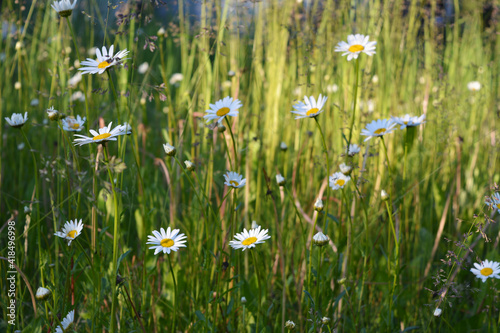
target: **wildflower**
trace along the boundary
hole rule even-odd
[[[10,118],[6,117],[5,118],[5,119],[10,126],[15,128],[19,128],[23,126],[27,120],[27,113],[26,111],[23,118],[23,115],[20,113],[13,113],[11,117]]]
[[[292,107],[296,110],[291,111],[291,113],[299,115],[294,118],[296,119],[300,119],[308,117],[310,118],[318,116],[322,112],[327,99],[327,97],[320,94],[317,102],[313,96],[308,97],[304,96],[305,103],[300,101]]]
[[[184,161],[186,169],[190,171],[194,171],[195,170],[195,166],[191,161],[187,160]]]
[[[227,80],[223,82],[222,81],[221,88],[225,89],[229,89],[232,85],[232,82],[229,80]]]
[[[348,156],[352,157],[359,153],[360,151],[360,147],[356,144],[349,144],[349,148],[346,148],[346,152],[348,155]]]
[[[343,52],[342,56],[347,55],[347,60],[357,59],[361,51],[369,56],[371,56],[376,53],[375,50],[376,41],[369,42],[369,35],[365,36],[360,34],[350,35],[347,38],[347,43],[343,41],[339,42],[335,48],[335,52]]]
[[[83,77],[81,72],[77,72],[75,75],[68,80],[68,85],[72,87],[76,87],[78,83],[82,80]]]
[[[481,88],[481,83],[477,81],[472,81],[467,84],[468,91],[479,91]]]
[[[62,119],[62,125],[64,130],[73,132],[77,131],[81,131],[86,120],[86,117],[83,117],[83,120],[80,115],[76,115],[78,116],[75,118],[71,116],[66,118]]]
[[[117,137],[126,134],[125,130],[122,125],[117,125],[112,131],[111,128],[112,122],[110,122],[109,125],[99,129],[99,132],[93,130],[89,130],[93,137],[84,136],[84,135],[75,134],[75,136],[80,137],[74,140],[74,144],[81,146],[85,144],[92,143],[100,143],[110,141],[117,141]]]
[[[210,109],[205,111],[209,114],[207,114],[203,117],[207,120],[207,123],[211,121],[216,119],[220,124],[224,118],[224,117],[229,116],[235,117],[239,114],[237,110],[243,105],[238,99],[233,100],[233,98],[228,96],[223,99],[218,101],[214,104],[210,104]]]
[[[241,298],[241,303],[245,304],[247,301],[247,300],[244,296],[242,297]]]
[[[476,263],[474,263],[475,268],[471,268],[471,272],[475,274],[477,278],[481,278],[484,283],[488,278],[495,278],[500,279],[500,263],[486,260],[480,264]]]
[[[338,85],[334,84],[330,85],[329,84],[326,88],[327,92],[330,93],[336,93],[338,90]]]
[[[352,166],[348,165],[345,164],[345,163],[341,163],[339,167],[341,172],[345,175],[348,176],[351,174],[352,170]]]
[[[70,102],[77,101],[84,102],[85,100],[85,96],[82,91],[75,91],[70,97]]]
[[[169,80],[170,85],[176,85],[177,83],[182,81],[184,77],[183,74],[179,73],[174,73]]]
[[[31,106],[38,106],[39,104],[39,99],[35,98],[31,100],[30,103]]]
[[[114,55],[114,45],[110,45],[109,52],[104,45],[102,48],[102,54],[98,47],[94,50],[96,50],[97,61],[93,59],[87,58],[87,60],[80,62],[84,67],[79,68],[78,70],[82,71],[82,74],[102,74],[109,68],[116,65],[120,65],[125,58],[124,57],[129,53],[126,49],[118,52]]]
[[[62,323],[62,329],[60,325],[56,327],[56,333],[61,333],[68,332],[73,325],[74,319],[74,310],[73,310],[68,313],[68,315],[62,320],[61,325]]]
[[[20,90],[22,86],[21,82],[17,81],[18,82],[15,82],[14,86],[15,90]]]
[[[168,156],[174,157],[176,153],[176,148],[173,146],[167,143],[163,145],[165,152]]]
[[[380,120],[375,120],[368,124],[367,123],[366,129],[362,129],[361,131],[361,135],[368,136],[364,141],[366,141],[372,138],[373,137],[381,137],[384,135],[392,132],[397,124],[395,123],[390,119],[378,119]]]
[[[382,201],[387,201],[389,199],[389,195],[388,194],[385,190],[381,190],[381,197]]]
[[[146,62],[142,63],[138,68],[138,72],[141,74],[145,74],[149,68],[149,64]]]
[[[24,213],[27,214],[31,213],[31,210],[29,206],[24,206]]]
[[[21,150],[25,148],[25,144],[26,143],[22,142],[18,144],[17,147],[18,150]]]
[[[256,221],[252,221],[251,228],[251,229],[255,229],[259,227],[259,226]]]
[[[186,238],[185,234],[179,234],[179,229],[172,230],[169,226],[166,232],[162,227],[159,233],[156,229],[152,232],[154,236],[148,235],[148,242],[145,244],[150,244],[155,245],[148,249],[155,249],[154,255],[156,255],[160,252],[170,254],[171,251],[178,251],[182,247],[186,247]]]
[[[287,328],[289,330],[293,330],[295,329],[296,325],[293,321],[289,320],[285,323],[285,328]]]
[[[52,107],[46,110],[48,118],[52,121],[56,121],[60,119],[60,115],[57,109],[56,111],[52,105]]]
[[[418,126],[424,123],[425,123],[425,121],[426,115],[424,114],[419,117],[415,116],[411,116],[408,114],[404,115],[406,116],[400,117],[395,117],[391,116],[392,121],[397,124],[401,125],[400,130],[404,129],[407,127],[413,127]]]
[[[82,220],[78,221],[75,219],[74,221],[70,220],[69,222],[66,222],[62,230],[62,232],[57,232],[53,234],[61,238],[68,240],[68,246],[70,246],[71,242],[77,237],[80,235],[83,229],[83,225]]]
[[[67,17],[71,15],[77,3],[77,0],[75,0],[72,4],[70,0],[62,0],[60,1],[54,1],[54,3],[50,6],[62,17]]]
[[[325,316],[326,317],[323,317],[321,321],[322,321],[322,324],[326,325],[330,322],[330,318],[329,318]]]
[[[441,315],[442,311],[442,309],[438,308],[436,308],[433,314],[434,316],[439,317]]]
[[[257,244],[265,243],[263,242],[272,237],[268,235],[268,229],[261,230],[260,225],[258,228],[247,231],[245,227],[242,233],[238,233],[234,236],[236,240],[230,240],[230,246],[234,249],[241,249],[244,251],[249,248],[253,248]]]
[[[350,180],[350,176],[347,176],[340,172],[336,172],[331,176],[329,178],[329,186],[334,190],[343,189],[346,183]]]
[[[281,142],[280,147],[281,150],[283,151],[287,151],[288,147],[285,142]]]
[[[162,26],[157,32],[157,36],[164,36],[166,32],[164,28]]]
[[[496,192],[491,196],[489,200],[486,201],[486,204],[498,210],[498,213],[500,213],[500,193]]]
[[[281,174],[277,174],[276,177],[277,184],[280,186],[284,186],[286,182],[286,180]]]
[[[225,180],[226,180],[224,184],[231,187],[235,188],[239,188],[243,187],[246,183],[246,179],[243,179],[243,176],[235,172],[229,171],[224,175]]]
[[[322,211],[324,207],[323,202],[321,199],[322,198],[318,198],[314,205],[314,209],[319,212],[321,212]]]
[[[321,247],[325,245],[329,242],[329,237],[322,233],[323,232],[317,232],[313,237],[313,244]]]
[[[48,289],[43,287],[39,287],[36,292],[35,298],[39,301],[44,301],[48,299],[51,293],[52,292]]]

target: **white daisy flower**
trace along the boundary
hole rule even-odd
[[[495,278],[500,279],[500,263],[486,260],[480,264],[476,263],[474,263],[475,268],[471,268],[471,272],[475,274],[477,278],[481,278],[484,283],[488,278]]]
[[[230,241],[229,245],[234,249],[241,249],[244,251],[249,248],[253,248],[257,244],[264,243],[264,241],[271,238],[268,234],[268,229],[261,230],[260,226],[252,230],[248,231],[244,228],[243,232],[238,233],[234,236],[236,240]]]
[[[154,236],[148,235],[148,242],[145,244],[150,244],[155,245],[148,249],[155,249],[154,256],[161,252],[165,253],[170,254],[171,251],[178,251],[182,247],[186,247],[186,238],[185,234],[179,234],[180,229],[176,229],[172,230],[169,226],[166,232],[162,227],[159,233],[156,229],[152,232]]]
[[[349,144],[349,148],[346,147],[345,153],[349,155],[348,156],[352,157],[359,153],[360,151],[360,147],[356,144]]]
[[[226,180],[224,184],[231,187],[235,188],[239,188],[243,187],[246,183],[246,179],[243,179],[243,176],[235,172],[229,171],[224,175],[225,180]]]
[[[75,0],[72,4],[70,0],[61,0],[59,1],[54,1],[54,2],[51,6],[61,17],[65,17],[70,16],[75,7],[77,3],[77,0]]]
[[[394,127],[398,124],[394,123],[391,119],[378,119],[380,120],[375,120],[370,123],[366,125],[366,129],[362,129],[361,134],[361,135],[365,136],[369,136],[363,141],[367,141],[373,137],[380,137],[393,131],[395,129]]]
[[[51,293],[52,292],[48,289],[43,287],[39,287],[36,292],[35,298],[39,301],[43,301],[48,299]]]
[[[203,117],[207,120],[207,123],[211,121],[216,119],[220,124],[225,116],[229,116],[236,117],[239,112],[237,111],[243,104],[237,99],[233,100],[233,98],[228,96],[223,99],[218,101],[214,104],[210,104],[210,109],[205,111],[209,114],[207,114]]]
[[[342,189],[350,179],[350,176],[347,176],[340,172],[336,172],[331,176],[329,178],[329,186],[334,190]]]
[[[74,221],[70,220],[69,222],[66,222],[62,230],[62,232],[57,232],[53,234],[61,238],[68,240],[68,247],[74,239],[80,235],[83,229],[83,225],[82,220],[78,221],[75,219]]]
[[[400,117],[395,117],[391,116],[392,121],[400,125],[401,125],[400,130],[404,129],[407,127],[413,127],[418,126],[424,123],[425,123],[425,121],[426,115],[424,114],[419,117],[415,116],[411,116],[408,114],[404,115],[406,116]]]
[[[300,101],[293,106],[294,110],[290,112],[299,115],[294,118],[299,119],[308,117],[310,118],[315,117],[321,113],[325,104],[327,97],[320,94],[317,102],[313,96],[308,97],[304,96],[304,102]]]
[[[111,128],[112,122],[110,122],[109,125],[99,129],[99,132],[92,129],[88,131],[94,136],[92,137],[85,136],[83,135],[75,134],[75,136],[81,137],[74,140],[74,144],[81,146],[85,144],[92,143],[98,143],[110,141],[116,141],[118,136],[126,134],[125,130],[122,125],[117,125],[112,131]]]
[[[113,66],[121,64],[125,56],[129,53],[126,49],[118,52],[114,55],[113,53],[114,49],[114,44],[109,49],[109,53],[105,46],[102,47],[102,54],[98,47],[96,50],[97,61],[93,59],[87,58],[87,60],[81,62],[82,67],[77,70],[82,71],[82,74],[102,74],[109,68]]]
[[[500,213],[500,193],[498,192],[496,192],[485,202],[487,205],[493,208],[498,210],[498,213]]]
[[[73,132],[77,132],[81,131],[86,120],[86,117],[83,117],[83,118],[79,115],[78,114],[76,118],[71,116],[65,118],[61,120],[63,126],[63,130]]]
[[[73,310],[68,313],[68,315],[62,320],[61,325],[62,323],[63,327],[59,326],[56,327],[56,333],[61,333],[68,332],[71,327],[72,327],[74,320],[74,310]]]
[[[477,81],[472,81],[467,84],[468,91],[479,91],[481,88],[481,83]]]
[[[5,118],[5,119],[10,126],[15,128],[19,128],[23,126],[26,122],[28,118],[27,117],[27,113],[26,111],[23,118],[23,115],[20,113],[13,113],[11,117],[10,118],[6,117]]]
[[[360,34],[354,35],[349,35],[347,39],[347,43],[343,41],[339,42],[335,48],[335,52],[343,52],[342,56],[347,55],[347,60],[357,59],[360,53],[362,52],[370,56],[376,53],[375,50],[376,41],[369,42],[369,35],[365,36]]]

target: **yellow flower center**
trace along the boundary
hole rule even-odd
[[[492,274],[493,273],[493,269],[488,267],[484,268],[479,272],[484,276],[488,276]]]
[[[407,125],[408,123],[408,121],[404,121],[404,124]]]
[[[357,44],[355,45],[350,46],[348,50],[353,53],[362,51],[364,50],[364,46]]]
[[[311,116],[309,115],[314,114],[318,112],[320,110],[317,108],[313,108],[309,110],[306,112],[307,117],[308,116]]]
[[[109,133],[105,133],[98,135],[94,137],[93,136],[93,140],[100,140],[105,139],[111,136],[111,134]]]
[[[173,246],[174,245],[174,241],[172,239],[166,238],[162,240],[161,240],[160,244],[164,247],[168,247],[169,248]]]
[[[81,126],[77,123],[74,123],[71,127],[74,129],[77,129]]]
[[[341,186],[343,186],[345,184],[345,180],[343,179],[339,179],[336,181],[336,185]]]
[[[99,63],[97,67],[100,69],[102,69],[107,67],[111,64],[106,61],[101,61],[103,62]]]
[[[228,107],[224,107],[220,109],[216,112],[217,116],[221,116],[220,117],[224,116],[230,112],[230,109]]]
[[[499,209],[500,209],[500,203],[495,206]]]
[[[236,187],[239,186],[239,183],[233,180],[229,182],[231,184]]]
[[[242,241],[242,245],[248,246],[256,242],[257,240],[257,238],[255,237],[250,237]]]
[[[76,235],[77,231],[75,230],[73,230],[67,233],[67,237],[74,239]]]
[[[382,134],[386,132],[386,128],[381,128],[377,130],[373,133],[378,134]]]

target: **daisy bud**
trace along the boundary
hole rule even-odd
[[[344,285],[346,281],[346,278],[345,277],[338,280],[338,282],[339,284]]]
[[[439,317],[441,315],[442,311],[440,308],[436,308],[433,314],[435,315],[433,316]]]
[[[165,30],[162,26],[157,32],[157,36],[158,36],[160,37],[165,35]]]
[[[195,169],[195,166],[191,161],[188,160],[184,161],[184,162],[187,170],[192,171],[196,170]]]
[[[289,330],[293,330],[295,329],[296,325],[293,321],[289,320],[285,323],[285,328],[287,328]]]
[[[48,299],[51,293],[52,292],[48,289],[43,287],[39,287],[36,292],[35,298],[39,301],[44,301]]]
[[[322,324],[326,325],[330,322],[330,318],[326,317],[323,317],[321,321],[322,321]]]
[[[224,133],[222,132],[226,131],[226,127],[223,124],[219,123],[217,126],[217,129],[219,133]]]
[[[228,76],[231,77],[235,76],[236,73],[232,70],[231,69],[228,73]]]
[[[339,167],[341,172],[345,175],[348,176],[351,174],[352,170],[352,166],[348,165],[345,164],[345,163],[341,163]]]
[[[167,143],[163,145],[165,152],[168,156],[174,157],[176,153],[176,149],[175,147],[170,145],[170,144]]]
[[[23,45],[22,42],[18,42],[20,41],[16,42],[15,47],[16,50],[21,50]]]
[[[384,190],[382,190],[381,193],[381,197],[382,201],[386,201],[390,198],[389,197],[388,193]]]
[[[259,226],[256,221],[252,221],[251,229],[255,229],[259,227]]]
[[[31,208],[30,210],[29,206],[24,206],[24,213],[27,214],[31,212]]]
[[[52,105],[52,107],[46,110],[48,118],[52,121],[56,121],[60,119],[60,115],[57,109],[56,111]]]
[[[281,142],[280,147],[281,150],[283,151],[287,151],[288,147],[285,143],[286,142]]]
[[[469,91],[479,91],[481,88],[481,83],[477,81],[472,81],[467,84],[467,87]]]
[[[329,241],[329,237],[325,235],[321,232],[319,232],[313,236],[313,244],[320,247],[326,245]]]
[[[14,88],[17,90],[21,89],[21,82],[17,81],[16,83],[15,81]]]
[[[286,182],[286,180],[281,174],[277,174],[276,177],[277,184],[280,186],[284,186]]]
[[[314,208],[317,212],[321,212],[322,211],[324,207],[323,202],[321,199],[322,198],[318,198],[316,202],[315,203]]]
[[[241,303],[245,304],[247,301],[245,297],[243,297],[245,296],[241,297]]]

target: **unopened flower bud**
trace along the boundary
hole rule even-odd
[[[255,229],[259,227],[259,226],[256,221],[252,221],[251,228],[251,229]]]
[[[60,119],[60,115],[57,109],[56,111],[53,106],[45,111],[47,111],[48,118],[52,121],[58,121]]]
[[[326,325],[330,322],[330,318],[326,317],[323,317],[321,321],[322,321],[322,324]]]
[[[242,297],[241,298],[241,303],[245,304],[247,301],[247,300],[244,296]]]
[[[313,236],[313,244],[320,247],[325,245],[328,244],[329,240],[329,237],[325,235],[321,232],[319,232]]]
[[[52,292],[48,289],[43,287],[39,287],[36,292],[35,298],[39,301],[44,301],[48,299],[51,293]]]
[[[217,129],[219,133],[224,133],[222,132],[226,131],[226,129],[225,125],[224,125],[220,123],[217,125]]]
[[[389,197],[388,193],[384,190],[382,190],[381,193],[381,197],[382,201],[386,201],[390,198]]]
[[[165,30],[162,26],[157,32],[157,36],[161,37],[165,35]]]
[[[289,330],[293,330],[295,329],[296,325],[293,321],[289,320],[285,323],[285,328],[287,328]]]
[[[345,164],[345,163],[341,163],[339,167],[341,172],[345,175],[348,176],[351,174],[352,170],[352,166],[348,165]]]
[[[280,147],[281,150],[283,151],[287,151],[288,147],[285,142],[281,142]]]
[[[321,199],[322,198],[318,198],[316,202],[315,203],[314,208],[317,212],[321,212],[322,211],[324,207],[323,202]]]
[[[339,284],[344,285],[346,281],[346,278],[345,277],[338,280],[338,282]]]
[[[277,174],[276,177],[277,184],[280,186],[284,186],[286,182],[286,180],[281,174]]]
[[[433,314],[435,315],[433,316],[439,317],[441,315],[442,311],[440,308],[436,308]]]
[[[163,145],[165,152],[168,156],[174,157],[176,153],[176,149],[175,147],[170,145],[170,144],[167,143]]]
[[[184,161],[184,162],[187,170],[192,171],[196,170],[195,169],[195,166],[191,161],[188,160]]]

